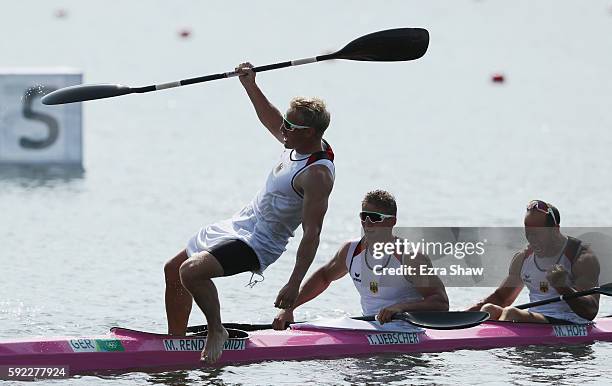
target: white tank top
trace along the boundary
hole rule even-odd
[[[251,202],[234,215],[231,219],[218,222],[201,229],[197,235],[189,242],[187,249],[189,257],[194,253],[212,247],[220,242],[228,239],[237,238],[245,242],[255,251],[260,263],[260,274],[268,266],[278,259],[285,250],[289,239],[302,221],[303,196],[294,186],[295,178],[312,165],[325,165],[335,179],[335,170],[333,162],[334,154],[329,144],[323,139],[323,151],[310,154],[301,155],[292,150],[285,150],[282,154],[279,162],[268,175],[265,185]]]
[[[361,239],[352,241],[349,246],[346,258],[346,265],[350,276],[359,294],[363,315],[376,315],[383,308],[402,302],[414,302],[424,300],[412,283],[407,280],[403,275],[375,275],[373,271],[374,265],[380,265],[390,268],[399,268],[401,263],[397,257],[393,255],[386,255],[381,259],[374,259],[369,252],[366,254],[365,242]]]
[[[570,273],[570,279],[573,283],[572,270],[572,266],[573,262],[580,252],[581,248],[581,241],[572,237],[568,237],[562,252],[557,259],[546,259],[536,258],[534,252],[528,247],[523,263],[520,276],[524,284],[529,290],[529,297],[531,302],[537,301],[559,296],[559,294],[554,287],[550,285],[546,277],[548,269],[553,265],[558,264],[564,267],[566,271]],[[562,301],[530,308],[530,311],[539,313],[547,316],[570,321],[576,323],[590,323],[587,319],[582,318],[573,312],[572,308],[564,301]]]

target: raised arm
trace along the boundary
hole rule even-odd
[[[241,73],[239,78],[249,97],[254,107],[258,117],[261,122],[268,130],[279,142],[283,142],[282,134],[280,129],[282,122],[282,115],[278,109],[268,101],[268,100],[256,83],[255,78],[255,72],[252,71],[253,66],[249,63],[241,63],[235,70]]]
[[[346,243],[338,250],[332,259],[323,266],[314,272],[304,283],[300,289],[295,304],[291,307],[280,311],[272,323],[274,329],[279,330],[285,329],[288,323],[294,322],[293,312],[296,308],[305,303],[315,298],[327,289],[332,282],[344,276],[348,271],[345,261],[346,256],[350,243]]]
[[[525,250],[514,255],[510,265],[508,275],[494,292],[479,302],[467,309],[469,311],[479,311],[481,307],[488,303],[494,304],[502,307],[506,307],[512,304],[516,299],[524,286],[520,274],[525,255]]]
[[[295,184],[296,188],[302,192],[303,198],[302,220],[303,236],[298,247],[295,265],[287,284],[280,290],[275,303],[276,307],[285,309],[294,306],[300,286],[315,256],[317,250],[324,217],[328,206],[328,201],[333,185],[333,177],[328,168],[322,165],[312,165],[297,177]]]

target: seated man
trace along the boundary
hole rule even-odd
[[[362,311],[364,315],[376,315],[381,324],[391,321],[394,314],[406,311],[448,311],[449,305],[447,295],[443,284],[437,276],[422,276],[418,274],[419,269],[415,267],[416,275],[380,275],[382,268],[399,268],[403,265],[408,266],[431,265],[429,258],[419,253],[415,257],[397,254],[374,257],[373,248],[374,243],[381,242],[394,243],[397,238],[391,233],[396,222],[397,209],[394,197],[386,191],[376,190],[366,194],[362,202],[362,210],[360,214],[364,235],[362,239],[346,242],[329,262],[312,274],[300,289],[296,302],[292,307],[280,311],[273,323],[274,329],[285,329],[288,323],[294,322],[293,312],[298,306],[307,302],[321,294],[331,283],[349,273],[361,299]]]
[[[489,312],[492,320],[547,323],[587,323],[596,317],[599,306],[599,294],[595,294],[548,304],[523,310],[510,306],[526,284],[531,302],[568,294],[597,286],[600,268],[598,260],[591,250],[577,239],[569,236],[564,236],[560,231],[560,214],[556,207],[539,200],[534,200],[528,204],[524,222],[525,234],[529,244],[525,249],[514,256],[510,265],[508,276],[493,293],[469,309]]]

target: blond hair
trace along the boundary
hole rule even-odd
[[[287,114],[292,113],[297,114],[301,121],[301,124],[315,128],[321,137],[329,125],[330,121],[330,114],[327,110],[325,102],[321,99],[316,97],[295,97],[290,101],[290,105]]]

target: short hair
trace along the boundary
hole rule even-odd
[[[315,97],[295,97],[290,101],[290,105],[287,113],[295,112],[301,119],[301,124],[307,126],[315,128],[320,135],[322,136],[325,131],[328,127],[330,122],[330,114],[327,109],[325,103],[322,99]]]
[[[546,218],[546,226],[551,227],[555,226],[555,221],[557,226],[559,226],[561,222],[560,213],[558,209],[554,206],[550,204],[549,205],[549,206],[552,210],[552,216],[549,212]]]
[[[362,201],[362,205],[367,203],[375,205],[381,208],[387,212],[386,214],[397,215],[397,207],[395,199],[393,195],[387,191],[379,189],[367,192]]]

